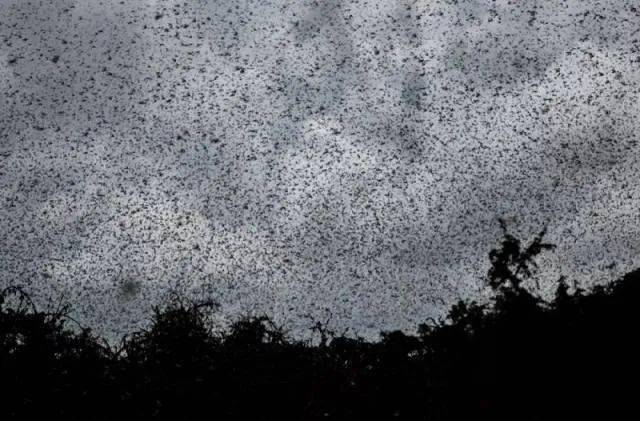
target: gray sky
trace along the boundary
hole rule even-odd
[[[43,304],[63,296],[74,305],[76,319],[112,337],[141,326],[151,306],[160,302],[170,290],[219,300],[221,322],[250,312],[269,314],[295,332],[311,325],[305,314],[324,319],[330,310],[334,326],[367,336],[384,329],[412,328],[430,316],[438,316],[459,298],[486,298],[487,254],[501,237],[497,217],[506,218],[515,233],[526,239],[548,224],[548,240],[559,245],[540,275],[543,290],[548,290],[560,273],[589,282],[604,282],[640,264],[639,155],[640,1],[397,1],[81,0],[0,0],[0,286],[23,285]]]

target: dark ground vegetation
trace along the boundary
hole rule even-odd
[[[72,329],[66,307],[54,312],[39,311],[19,288],[7,288],[0,296],[0,419],[50,420],[193,419],[224,420],[467,420],[632,419],[637,416],[640,294],[640,271],[635,271],[606,286],[598,286],[588,291],[569,287],[564,279],[559,280],[555,300],[545,303],[526,286],[536,268],[534,257],[553,246],[542,242],[543,232],[526,247],[505,231],[503,242],[490,255],[492,266],[487,279],[496,294],[491,304],[460,302],[452,308],[446,320],[421,324],[418,335],[408,335],[398,331],[382,333],[381,340],[373,343],[333,334],[320,322],[314,328],[321,339],[319,345],[291,339],[266,317],[241,319],[226,333],[210,331],[207,320],[211,305],[177,300],[154,312],[152,328],[126,337],[118,347],[110,347],[87,330]]]

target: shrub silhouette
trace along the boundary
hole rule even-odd
[[[73,328],[65,306],[53,312],[39,311],[20,288],[8,288],[0,294],[0,418],[9,420],[24,419],[107,420],[126,418],[151,419],[289,420],[397,420],[533,420],[594,418],[618,419],[635,406],[634,383],[638,378],[638,301],[640,297],[640,271],[635,271],[606,286],[571,291],[564,277],[559,280],[555,299],[546,303],[523,286],[536,271],[535,257],[554,246],[543,242],[544,229],[525,248],[503,225],[504,237],[500,245],[488,254],[492,265],[486,282],[495,292],[495,300],[487,305],[461,301],[452,307],[447,319],[421,324],[415,336],[397,331],[383,332],[377,343],[334,334],[325,323],[317,322],[311,328],[322,337],[319,344],[292,339],[267,317],[249,317],[239,320],[224,332],[213,330],[207,320],[216,307],[214,303],[194,303],[176,298],[154,311],[150,329],[127,336],[118,346],[110,347],[86,329]]]

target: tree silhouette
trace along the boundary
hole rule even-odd
[[[544,250],[550,250],[555,248],[556,246],[552,244],[542,242],[543,238],[546,233],[546,227],[538,233],[527,247],[523,249],[520,241],[508,232],[506,225],[503,219],[499,219],[500,226],[503,232],[504,237],[499,248],[491,250],[489,254],[491,265],[488,275],[488,285],[497,292],[506,289],[512,289],[518,292],[522,292],[522,283],[531,276],[538,267],[534,259],[538,255]]]
[[[216,305],[210,302],[198,303],[174,297],[163,307],[154,310],[150,328],[125,337],[119,346],[111,347],[85,329],[69,328],[68,307],[62,306],[52,312],[41,312],[22,289],[13,287],[0,292],[0,417],[4,420],[51,419],[55,420],[174,419],[269,420],[476,420],[621,419],[636,408],[635,388],[631,387],[640,376],[640,312],[637,304],[640,297],[640,269],[608,285],[570,292],[565,279],[561,277],[554,300],[545,304],[521,285],[536,270],[535,257],[554,246],[543,242],[544,229],[525,248],[500,222],[505,235],[498,248],[490,252],[491,267],[488,277],[496,293],[494,305],[462,301],[454,305],[445,319],[429,320],[419,326],[417,336],[398,331],[382,332],[380,340],[371,342],[334,333],[326,326],[330,319],[310,327],[321,337],[318,345],[292,339],[268,317],[244,317],[224,331],[213,330],[208,320]]]

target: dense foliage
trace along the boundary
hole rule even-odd
[[[152,328],[125,338],[119,347],[110,347],[86,330],[71,329],[66,307],[51,313],[40,312],[19,288],[7,288],[0,296],[0,419],[37,419],[94,420],[130,419],[311,420],[397,419],[414,420],[500,419],[519,420],[577,419],[583,417],[622,418],[623,411],[633,409],[638,376],[640,271],[632,272],[610,285],[597,287],[589,291],[571,290],[561,278],[554,301],[544,302],[524,286],[535,270],[535,256],[552,245],[542,243],[543,232],[526,247],[509,234],[490,256],[492,264],[488,281],[496,293],[494,302],[486,305],[461,302],[452,308],[447,320],[421,325],[417,336],[398,332],[384,332],[380,341],[373,343],[332,334],[321,322],[315,328],[323,340],[317,345],[291,339],[267,318],[247,318],[235,323],[229,332],[212,332],[206,321],[212,305],[175,301],[154,312]]]

